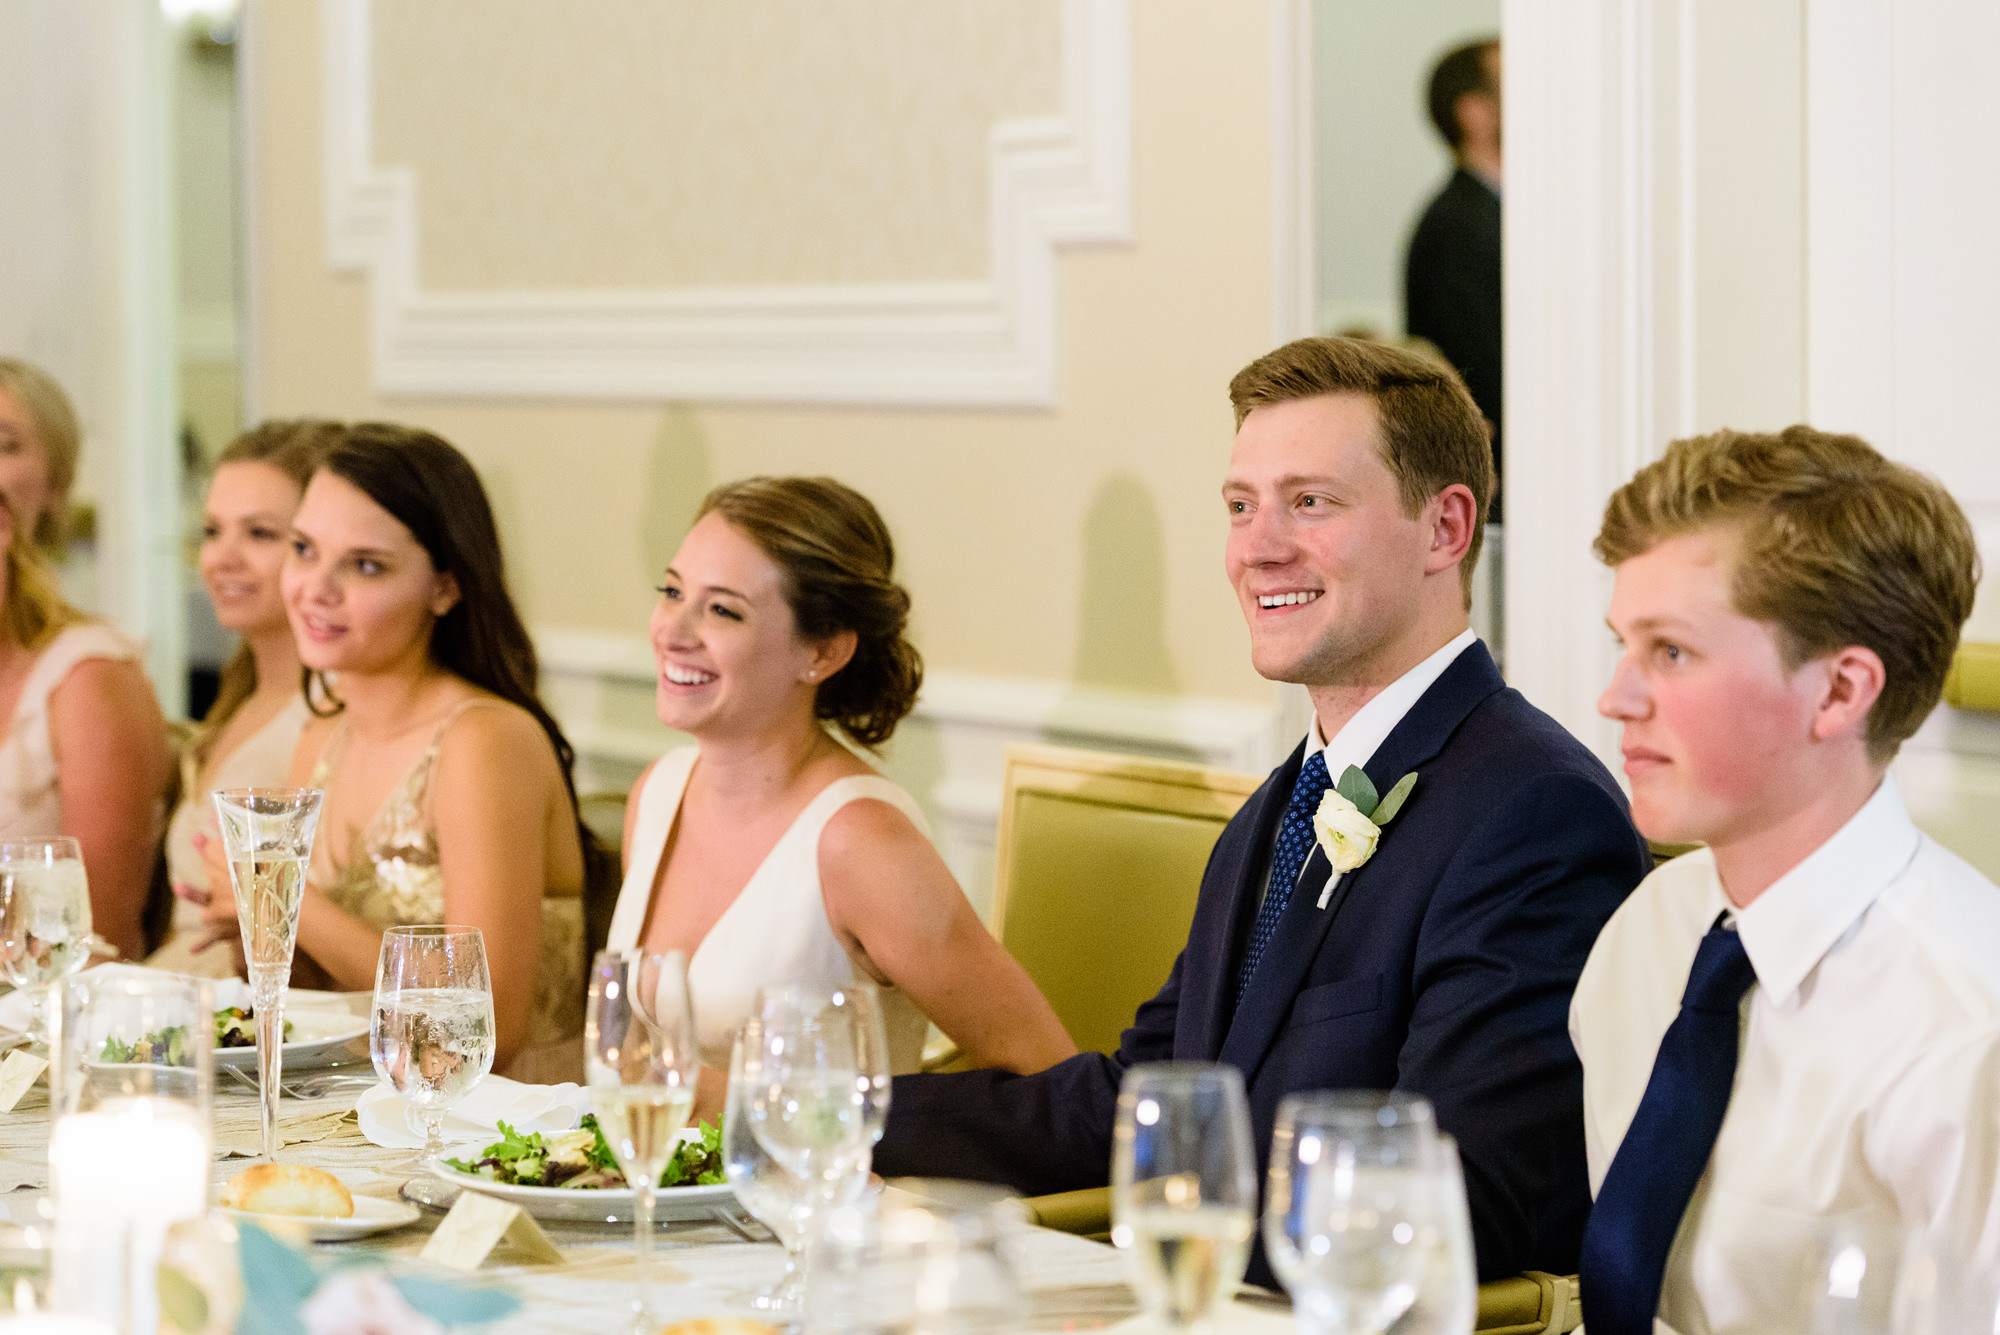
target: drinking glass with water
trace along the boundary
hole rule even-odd
[[[1470,1283],[1471,1250],[1461,1182],[1445,1157],[1430,1104],[1416,1095],[1377,1091],[1322,1091],[1289,1095],[1280,1103],[1275,1123],[1263,1225],[1265,1246],[1273,1269],[1292,1296],[1301,1329],[1309,1335],[1378,1335],[1396,1325],[1424,1299],[1431,1309],[1463,1306]]]
[[[0,840],[0,976],[26,992],[30,1001],[29,1036],[37,1042],[47,1042],[47,1003],[52,985],[82,968],[88,960],[92,921],[87,877],[78,841],[71,836]]]
[[[409,1166],[418,1169],[443,1150],[442,1121],[448,1109],[464,1097],[492,1068],[495,1045],[493,999],[482,933],[476,928],[448,925],[395,926],[384,931],[372,1009],[369,1052],[377,1075],[413,1105],[425,1129],[426,1144]]]
[[[1202,1063],[1157,1063],[1132,1066],[1121,1084],[1114,1134],[1112,1169],[1113,1242],[1130,1256],[1135,1289],[1148,1310],[1176,1330],[1200,1325],[1240,1282],[1248,1259],[1254,1227],[1257,1185],[1241,1074],[1233,1067]]]

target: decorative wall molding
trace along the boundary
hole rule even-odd
[[[982,908],[990,891],[991,857],[998,821],[1005,750],[1011,742],[1038,742],[1173,758],[1259,775],[1273,767],[1303,734],[1303,724],[1294,729],[1280,691],[1268,707],[1227,701],[1149,696],[1034,681],[934,671],[927,674],[922,696],[897,741],[905,745],[928,730],[926,767],[936,779],[915,795],[933,816],[938,844],[958,877]],[[580,763],[606,787],[611,776],[632,776],[672,744],[674,735],[660,725],[606,723],[607,704],[621,694],[629,706],[637,692],[650,699],[655,677],[653,653],[643,638],[544,628],[534,634],[542,662],[544,697],[578,751]]]
[[[371,358],[376,387],[395,393],[993,406],[1052,405],[1057,392],[1057,248],[1131,240],[1131,90],[1128,0],[1063,0],[1061,114],[999,122],[990,133],[990,275],[985,281],[627,290],[430,292],[417,272],[418,184],[409,170],[373,164],[371,123],[371,0],[322,0],[325,195],[330,263],[371,279]]]

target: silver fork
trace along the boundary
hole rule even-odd
[[[364,1076],[358,1073],[329,1072],[280,1081],[280,1094],[301,1099],[314,1099],[344,1087],[362,1088],[377,1083],[372,1074]],[[257,1078],[244,1068],[225,1064],[222,1069],[241,1086],[254,1092],[260,1088]]]

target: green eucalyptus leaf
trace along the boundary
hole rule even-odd
[[[1371,814],[1371,818],[1378,827],[1385,826],[1398,813],[1416,784],[1417,776],[1416,772],[1409,772],[1400,778]]]
[[[208,1322],[209,1306],[206,1295],[185,1273],[172,1266],[163,1263],[157,1267],[156,1278],[157,1295],[163,1324],[190,1335],[199,1335]]]
[[[1364,816],[1372,816],[1378,805],[1378,794],[1372,782],[1363,770],[1350,764],[1340,777],[1336,785],[1336,791],[1353,804]]]

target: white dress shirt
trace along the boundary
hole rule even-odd
[[[1931,1229],[1983,1270],[2000,1261],[2000,887],[1917,830],[1887,778],[1847,825],[1733,917],[1757,980],[1745,999],[1742,1039],[1732,1094],[1712,1157],[1687,1209],[1667,1264],[1658,1313],[1661,1327],[1685,1335],[1718,1335],[1789,1328],[1801,1308],[1803,1271],[1828,1245],[1873,1244],[1891,1264],[1910,1229]],[[1701,849],[1664,864],[1642,882],[1598,937],[1573,997],[1570,1028],[1584,1071],[1586,1144],[1594,1195],[1643,1097],[1660,1040],[1675,1018],[1698,944],[1728,904],[1710,852]]]

